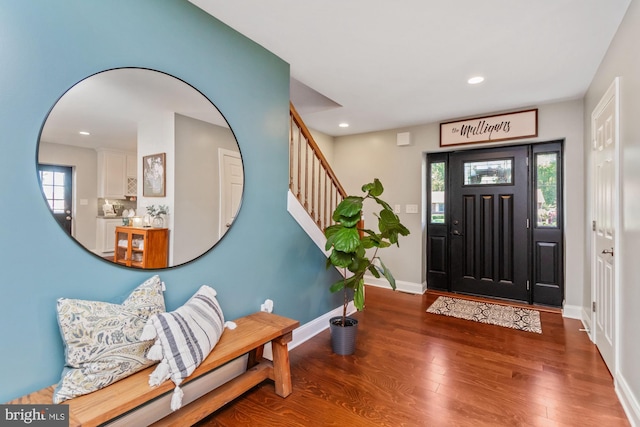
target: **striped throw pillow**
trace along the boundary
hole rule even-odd
[[[182,391],[179,386],[202,362],[206,358],[217,343],[224,329],[225,325],[223,312],[216,298],[216,291],[209,286],[203,285],[185,304],[174,311],[155,314],[149,318],[141,336],[141,340],[156,340],[154,344],[149,350],[147,354],[148,359],[161,361],[149,378],[149,385],[156,386],[170,378],[176,385],[170,408],[177,411],[182,405]]]

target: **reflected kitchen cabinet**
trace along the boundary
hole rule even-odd
[[[115,243],[114,262],[125,266],[150,269],[167,267],[168,261],[168,229],[164,228],[149,228],[126,226],[116,227],[115,234]]]
[[[115,229],[122,224],[122,218],[115,219],[105,218],[97,218],[96,248],[96,252],[101,256],[108,253],[112,253],[115,249],[113,235],[114,237]]]
[[[130,153],[102,149],[98,147],[98,197],[109,199],[123,199],[129,194],[127,183],[128,173],[131,167],[128,164],[128,158],[135,157],[135,155]]]

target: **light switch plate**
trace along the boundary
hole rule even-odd
[[[401,205],[399,204],[395,204],[394,207],[394,213],[398,214],[401,213]]]
[[[405,208],[405,212],[409,214],[412,213],[418,213],[418,205],[416,204],[407,204]]]

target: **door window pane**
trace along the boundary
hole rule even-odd
[[[537,213],[537,221],[536,223],[538,227],[557,227],[557,197],[558,193],[557,184],[557,167],[558,153],[543,153],[535,155],[536,179],[536,193],[535,193]]]
[[[49,206],[53,213],[64,213],[66,208],[65,205],[65,173],[61,172],[40,171],[40,173],[42,184],[42,189]]]
[[[430,164],[431,171],[430,176],[431,200],[430,213],[430,223],[445,224],[445,162],[435,162]]]
[[[512,159],[501,159],[497,160],[492,160],[476,162],[464,162],[464,185],[487,185],[508,184],[512,184]]]

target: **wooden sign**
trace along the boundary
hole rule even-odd
[[[531,137],[537,137],[537,130],[538,124],[537,117],[538,109],[532,109],[523,111],[468,119],[440,124],[440,146],[448,146],[478,143],[484,143],[508,140]]]

